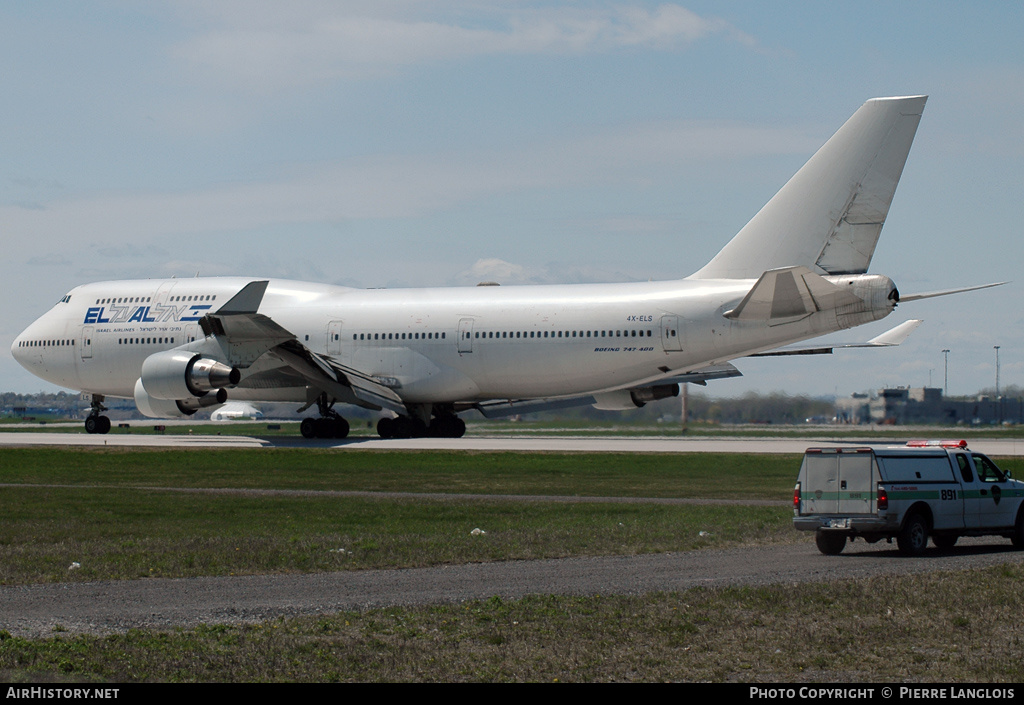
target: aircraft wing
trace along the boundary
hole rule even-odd
[[[890,347],[900,345],[923,321],[919,319],[911,319],[865,342],[857,343],[839,343],[827,345],[811,346],[788,346],[774,350],[751,354],[746,357],[757,357],[826,354],[831,354],[836,348],[861,348]]]
[[[270,355],[304,380],[312,390],[314,400],[322,390],[337,400],[376,410],[386,408],[401,414],[408,413],[405,404],[397,393],[368,375],[314,352],[300,342],[296,336],[269,317],[257,312],[269,281],[254,281],[247,285],[219,309],[201,319],[200,325],[207,336],[212,336],[233,365],[244,368],[250,366],[265,355]]]
[[[498,418],[506,416],[598,404],[598,398],[592,394],[573,397],[545,399],[497,400],[466,405],[466,409],[476,409],[487,418]],[[741,372],[730,363],[723,363],[660,379],[633,387],[631,391],[651,387],[683,383],[691,383],[705,386],[708,380],[742,376]]]

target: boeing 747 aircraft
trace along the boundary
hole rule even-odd
[[[382,437],[462,436],[466,426],[458,414],[473,408],[488,417],[585,403],[604,409],[631,409],[678,393],[679,384],[740,375],[731,362],[743,356],[831,351],[821,347],[795,351],[780,347],[884,318],[894,310],[901,297],[890,277],[866,273],[927,99],[923,96],[872,99],[863,105],[840,129],[708,264],[684,279],[661,282],[570,285],[363,290],[314,283],[235,277],[101,282],[76,287],[16,338],[11,351],[21,365],[48,382],[91,394],[92,411],[84,424],[90,433],[106,433],[110,427],[103,403],[106,397],[133,398],[140,412],[151,417],[182,417],[232,401],[293,401],[318,411],[301,425],[304,437],[344,438],[350,426],[335,409],[339,402],[385,412],[376,429]],[[918,322],[909,321],[863,345],[897,345]],[[905,301],[954,291],[904,297]]]

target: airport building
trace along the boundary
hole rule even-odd
[[[905,425],[934,423],[972,425],[996,425],[1004,423],[1020,423],[1024,418],[1024,397],[986,396],[951,398],[945,397],[941,388],[924,387],[920,388],[898,387],[881,389],[874,394],[856,393],[849,397],[836,399],[836,416],[839,423],[859,424],[864,423]]]

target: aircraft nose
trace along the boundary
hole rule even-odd
[[[20,337],[13,343],[11,350],[12,356],[24,369],[31,369],[27,359],[25,349],[21,345],[21,339]]]
[[[15,360],[24,367],[28,368],[28,342],[25,331],[16,338],[11,347],[11,353]]]

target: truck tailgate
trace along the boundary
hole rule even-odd
[[[876,508],[874,490],[876,483],[873,455],[870,451],[855,451],[809,452],[805,455],[803,477],[804,485],[801,489],[802,514],[873,514]]]

